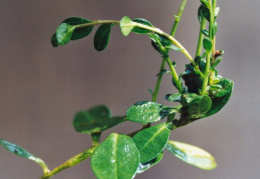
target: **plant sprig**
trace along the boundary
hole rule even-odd
[[[216,6],[217,0],[200,0],[201,4],[198,10],[198,17],[200,25],[199,35],[195,57],[193,58],[183,45],[174,37],[186,4],[188,0],[182,0],[179,10],[169,34],[156,27],[153,26],[151,22],[141,18],[131,19],[125,15],[120,21],[114,20],[90,20],[79,17],[71,17],[64,20],[58,27],[51,39],[51,43],[55,47],[66,44],[71,41],[78,40],[87,37],[92,31],[95,26],[99,26],[94,37],[94,48],[98,51],[103,51],[109,43],[111,30],[115,26],[119,26],[123,35],[127,36],[132,32],[138,34],[143,34],[150,38],[153,47],[160,55],[162,59],[154,91],[149,90],[152,95],[151,101],[140,101],[129,107],[125,116],[112,116],[110,109],[104,105],[95,106],[87,110],[83,110],[76,113],[73,120],[73,125],[75,130],[80,133],[91,135],[93,142],[91,147],[50,171],[44,161],[34,156],[22,148],[14,144],[1,139],[0,144],[8,150],[19,156],[32,160],[39,164],[43,169],[43,174],[41,179],[47,179],[68,168],[72,167],[86,159],[91,157],[91,167],[97,178],[102,179],[108,178],[108,173],[111,179],[123,178],[128,179],[134,178],[134,176],[147,170],[161,161],[163,157],[163,153],[166,149],[175,156],[185,162],[192,165],[205,170],[213,170],[217,165],[214,158],[207,152],[199,148],[192,145],[170,140],[170,133],[174,130],[189,124],[194,121],[210,116],[220,111],[229,100],[231,96],[233,88],[233,82],[218,75],[217,66],[222,61],[223,50],[216,50],[216,35],[218,27],[216,20],[220,9]],[[129,121],[142,124],[142,128],[129,134],[121,134],[113,133],[108,136],[104,141],[100,143],[100,137],[102,132],[126,121]],[[162,80],[165,74],[170,74],[172,78],[172,84],[178,91],[177,93],[165,94],[165,99],[174,104],[170,105],[165,105],[157,103],[158,96]],[[179,51],[184,54],[189,61],[184,72],[178,76],[175,68],[177,64],[170,59],[169,50]],[[165,69],[167,63],[169,70]],[[152,125],[155,121],[159,124]],[[180,116],[177,120],[175,116]],[[167,121],[163,121],[167,116]]]

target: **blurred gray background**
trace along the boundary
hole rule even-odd
[[[156,78],[161,60],[160,55],[153,50],[150,44],[150,40],[144,35],[131,34],[128,38],[122,35],[118,27],[113,28],[110,42],[107,49],[100,53],[94,50],[93,43],[94,32],[89,37],[58,48],[53,48],[50,42],[50,38],[59,24],[65,19],[72,16],[84,17],[90,19],[114,19],[119,20],[126,15],[132,18],[143,17],[162,30],[169,32],[181,1],[177,0],[134,0],[128,1],[64,0],[38,1],[0,0],[0,137],[19,145],[46,161],[50,169],[52,169],[90,146],[92,141],[89,136],[75,132],[72,126],[72,118],[77,111],[99,104],[105,104],[110,107],[114,115],[124,115],[128,107],[138,101],[151,99],[148,88],[154,89]],[[225,49],[224,59],[218,67],[219,72],[222,76],[233,80],[235,84],[233,96],[225,108],[215,115],[196,122],[172,132],[171,139],[189,143],[200,147],[210,152],[216,159],[218,166],[214,171],[204,171],[184,163],[167,152],[160,163],[148,171],[135,177],[141,179],[221,179],[257,179],[260,175],[260,144],[259,131],[260,121],[259,117],[260,59],[259,43],[260,35],[260,13],[259,9],[260,1],[230,0],[232,1],[218,1],[221,10],[218,19],[217,49]],[[36,179],[41,176],[42,170],[38,165],[10,153],[1,147],[0,152],[0,179]],[[194,56],[198,37],[199,25],[197,18],[197,10],[199,6],[199,0],[189,0],[178,29],[176,37],[187,49]],[[91,170],[88,160],[53,177],[55,179],[91,179],[95,177]],[[168,104],[163,98],[164,94],[177,92],[172,85],[169,75],[165,75],[159,97],[159,103]],[[139,128],[137,124],[127,122],[115,128],[104,133],[102,139],[113,131],[120,133],[127,133]],[[184,55],[176,52],[170,55],[177,63],[178,74],[184,71],[184,64],[189,62]]]

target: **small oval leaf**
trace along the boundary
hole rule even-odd
[[[23,158],[24,158],[34,161],[34,162],[39,164],[42,168],[44,173],[48,173],[49,171],[48,167],[47,166],[43,160],[39,158],[36,157],[30,153],[28,151],[17,145],[9,142],[5,140],[1,139],[0,140],[0,145],[1,145],[9,151]]]
[[[204,48],[207,52],[208,54],[210,52],[212,48],[212,44],[209,38],[204,38],[203,41],[203,46]]]
[[[131,20],[137,23],[151,27],[154,27],[150,22],[144,19],[140,18],[136,18],[136,19]],[[146,34],[151,32],[151,30],[149,30],[135,26],[132,30],[134,32],[140,34]]]
[[[200,23],[201,23],[203,18],[206,18],[207,21],[210,21],[210,12],[208,8],[203,5],[201,5],[198,10],[198,18]]]
[[[204,29],[201,31],[206,37],[209,37],[209,33],[208,30]]]
[[[15,144],[9,142],[2,139],[0,139],[0,145],[1,145],[9,151],[21,157],[29,159],[33,157],[34,159],[34,156],[26,150],[19,146]]]
[[[127,111],[127,116],[128,120],[135,122],[144,123],[156,122],[161,120],[162,119],[166,116],[177,111],[172,108],[172,107],[163,106],[163,105],[157,103],[145,101],[140,101],[142,102],[139,102],[130,107]]]
[[[129,17],[125,16],[121,19],[120,23],[120,27],[121,31],[124,36],[128,36],[134,27],[135,26],[135,22],[132,21]]]
[[[97,30],[94,37],[94,46],[97,51],[101,51],[105,49],[107,46],[110,38],[110,34],[112,26],[112,24],[102,24]]]
[[[88,110],[84,110],[80,111],[74,116],[73,123],[74,129],[78,132],[90,134],[100,132],[121,123],[126,121],[126,117],[125,116],[121,116],[111,117],[111,113],[108,107],[103,105],[98,105]]]
[[[183,94],[177,93],[173,94],[169,94],[165,95],[165,99],[166,99],[171,102],[180,102],[181,100],[181,95]]]
[[[108,136],[108,137],[95,151],[91,159],[91,165],[92,169],[97,177],[101,179],[107,178],[112,179],[120,179],[118,178],[127,179],[131,179],[136,174],[140,161],[139,154],[138,150],[135,145],[131,138],[125,135],[121,135],[113,133]]]
[[[183,143],[175,141],[171,141],[169,140],[165,148],[178,158],[182,160],[187,163],[202,169],[207,170],[211,170],[215,168],[216,168],[217,164],[214,159],[213,156],[204,150],[195,146],[188,144]]]
[[[72,35],[71,40],[77,40],[85,37],[89,35],[91,32],[94,26],[85,26],[87,27],[83,27],[77,28],[75,29]],[[70,25],[75,25],[73,26],[77,25],[90,23],[93,21],[79,17],[71,17],[67,19],[62,22],[62,23],[66,23]]]
[[[212,72],[216,66],[222,61],[222,57],[221,57],[218,59],[212,64],[211,68]]]
[[[170,133],[170,129],[169,131],[168,126],[166,123],[162,123],[152,127],[144,129],[133,136],[133,140],[140,153],[140,162],[143,163],[147,162],[153,159],[161,153],[165,146],[168,140]]]
[[[72,26],[66,23],[63,23],[57,28],[56,32],[56,36],[57,44],[60,45],[64,45],[68,43],[71,39],[73,33],[76,27],[74,26]]]

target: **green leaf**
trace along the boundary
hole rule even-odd
[[[94,46],[97,51],[101,51],[105,49],[107,46],[110,38],[110,34],[112,26],[112,24],[102,24],[97,30],[95,35],[94,38]]]
[[[17,155],[24,158],[31,159],[29,158],[34,158],[34,156],[30,153],[24,149],[19,146],[18,146],[15,144],[9,142],[2,139],[0,139],[0,144],[9,151],[15,154],[16,155]]]
[[[210,22],[210,12],[208,8],[203,5],[201,5],[198,10],[198,18],[200,23],[201,23],[203,18],[206,18],[208,22],[209,20]]]
[[[74,26],[72,26],[66,23],[63,23],[57,28],[56,33],[56,37],[58,45],[64,45],[68,43],[71,39],[73,33],[76,27]]]
[[[196,94],[192,94],[186,94],[182,95],[181,102],[182,106],[183,104],[182,112],[184,113],[188,113],[191,117],[192,118],[198,118],[203,115],[207,113],[210,109],[212,104],[211,98],[210,97],[206,95],[200,96]]]
[[[148,89],[149,92],[152,96],[153,94],[153,90],[152,89]]]
[[[181,51],[181,49],[173,45],[171,41],[165,37],[158,34],[151,33],[149,34],[148,35],[152,41],[152,45],[156,51],[157,51],[161,54],[164,55],[168,54],[167,53],[166,49],[173,49],[177,51]]]
[[[51,43],[53,47],[58,47],[58,45],[59,45],[56,37],[56,33],[55,32],[51,38]]]
[[[125,135],[121,135],[113,133],[108,136],[108,137],[95,151],[91,159],[91,166],[97,178],[102,179],[118,179],[120,178],[125,179],[129,179],[133,178],[136,173],[139,166],[140,161],[138,149],[136,147],[132,139]]]
[[[152,45],[156,51],[157,51],[161,54],[163,55],[167,53],[166,49],[164,47],[161,42],[160,36],[157,34],[150,33],[149,35],[148,33],[148,35],[152,41]]]
[[[205,29],[204,28],[201,32],[207,37],[209,37],[209,32]]]
[[[222,61],[222,57],[221,57],[218,59],[212,64],[211,69],[212,70]]]
[[[152,127],[144,129],[133,136],[132,140],[133,140],[135,144],[139,151],[140,155],[140,162],[143,163],[147,162],[153,159],[161,153],[165,146],[168,140],[170,133],[170,129],[169,131],[168,126],[166,123],[162,123]]]
[[[209,4],[208,0],[200,0],[201,3],[209,9],[210,8],[210,4]]]
[[[124,36],[128,36],[132,30],[135,26],[136,25],[135,22],[132,21],[129,17],[125,16],[121,19],[120,23],[120,27],[121,31]]]
[[[1,139],[0,140],[0,145],[1,145],[9,151],[23,158],[25,158],[33,161],[39,164],[42,168],[44,172],[45,173],[49,172],[49,170],[45,163],[42,159],[36,157],[30,153],[28,151],[17,145],[9,142],[5,140]]]
[[[175,156],[185,162],[192,165],[205,170],[211,170],[215,168],[216,168],[217,164],[214,159],[213,156],[204,150],[195,146],[188,144],[183,143],[175,141],[171,141],[169,140],[166,146],[166,149],[172,153]]]
[[[85,26],[87,27],[83,27],[77,28],[75,29],[72,35],[71,40],[77,40],[85,37],[89,35],[91,32],[94,26]],[[84,24],[90,23],[93,21],[79,17],[71,17],[67,19],[62,22],[62,23],[66,23],[73,26]]]
[[[155,76],[158,76],[162,74],[164,74],[170,72],[165,69],[163,69],[159,72],[161,73],[159,73]]]
[[[204,38],[203,41],[203,46],[207,53],[209,53],[210,52],[212,48],[212,44],[209,38]]]
[[[231,90],[232,92],[233,84],[230,80],[223,79],[219,81],[221,82],[218,84],[222,86],[222,88],[213,96],[216,98],[222,97],[230,93]]]
[[[168,45],[170,46],[165,46],[165,48],[177,51],[181,51],[182,49],[174,45]]]
[[[76,131],[78,132],[85,133],[89,134],[96,133],[103,131],[116,125],[126,121],[126,120],[125,116],[115,117],[111,117],[111,113],[108,107],[107,107],[103,105],[99,105],[92,108],[88,110],[79,111],[75,116],[73,120],[73,125]]]
[[[204,115],[201,117],[206,117],[214,114],[220,111],[226,104],[229,100],[231,96],[233,89],[234,83],[230,80],[222,78],[221,79],[219,84],[222,86],[222,90],[221,90],[217,93],[215,97],[212,97],[212,105],[209,111]]]
[[[139,18],[131,20],[129,17],[125,16],[121,19],[120,23],[120,27],[121,31],[124,36],[128,36],[130,33],[132,31],[139,34],[146,34],[152,31],[148,29],[145,28],[147,27],[143,27],[143,25],[148,27],[149,28],[150,28],[154,26],[148,21],[144,19]]]
[[[181,95],[183,94],[177,93],[175,94],[169,94],[165,95],[165,99],[166,99],[171,102],[180,102],[181,100]]]
[[[223,89],[222,88],[222,86],[220,85],[210,85],[210,90],[215,91]]]
[[[131,122],[147,123],[160,121],[162,119],[166,116],[177,111],[170,107],[164,106],[162,105],[154,102],[142,101],[140,102],[139,102],[130,107],[127,111],[127,116],[128,120],[133,121]]]
[[[201,92],[199,92],[202,87],[204,77],[200,74],[196,72],[196,70],[192,64],[187,64],[185,65],[186,67],[185,72],[181,77],[184,79],[185,83],[186,87],[187,86],[189,94],[190,93],[195,93],[199,94]],[[204,59],[200,59],[199,64],[200,69],[202,73],[206,70],[204,70],[205,68],[206,64]]]
[[[137,23],[151,27],[154,27],[150,22],[144,19],[140,18],[135,18],[137,19],[133,19],[132,21]],[[135,26],[132,30],[134,32],[140,34],[146,34],[151,32],[151,30],[149,30]]]
[[[149,161],[144,163],[140,163],[139,167],[138,168],[137,174],[138,172],[138,174],[143,172],[149,169],[160,162],[161,161],[163,157],[163,153],[160,153],[158,156],[153,159]]]

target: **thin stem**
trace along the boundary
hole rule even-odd
[[[135,25],[138,27],[149,30],[156,33],[161,35],[167,38],[175,45],[179,48],[180,48],[182,53],[188,58],[193,65],[195,67],[196,67],[196,63],[194,61],[192,57],[189,53],[182,45],[182,44],[173,37],[163,31],[158,28],[146,26],[146,25],[136,23]]]
[[[215,55],[215,50],[216,52],[215,48],[216,44],[216,39],[214,34],[212,34],[212,40],[211,38],[212,44],[212,61],[214,64],[215,60],[215,56],[214,58]],[[212,0],[212,12],[213,16],[212,14],[213,17],[211,17],[211,20],[213,24],[212,23],[212,27],[215,22],[215,13],[217,0]]]
[[[201,55],[202,48],[203,44],[202,46],[203,42],[203,36],[204,36],[202,32],[202,30],[204,30],[206,26],[206,20],[203,16],[200,26],[200,29],[198,43],[197,45],[196,56],[197,57]]]
[[[64,170],[65,169],[70,168],[81,162],[91,156],[95,150],[98,146],[99,145],[95,145],[79,154],[73,157],[64,163],[57,167],[51,171],[47,173],[46,173],[39,179],[47,179]]]
[[[180,20],[182,16],[184,9],[186,5],[187,0],[182,0],[182,2],[179,9],[179,10],[177,14],[177,18],[175,15],[175,20],[173,26],[171,30],[170,36],[174,37]],[[157,99],[160,87],[163,75],[164,74],[160,74],[160,73],[164,68],[166,63],[166,59],[164,58],[163,57],[162,62],[160,68],[159,75],[157,79],[157,80],[156,84],[155,89],[152,96],[152,101],[155,102],[157,101]],[[169,50],[167,50],[167,55],[169,52]]]
[[[207,90],[208,82],[209,82],[210,66],[210,60],[211,56],[210,52],[207,53],[206,62],[206,67],[205,71],[204,76],[202,87],[201,94],[202,95],[206,94]]]
[[[166,63],[165,57],[164,59],[163,57],[160,69],[156,84],[155,89],[152,96],[152,101],[155,102],[157,101],[157,99],[161,83],[163,75],[163,74],[160,73],[164,68]]]
[[[82,28],[86,27],[91,26],[102,24],[111,24],[120,25],[120,21],[114,20],[97,20],[93,21],[89,23],[87,23],[76,25],[76,28]]]
[[[206,67],[204,75],[204,78],[202,86],[201,95],[202,95],[206,94],[208,85],[209,85],[209,78],[210,74],[211,58],[215,57],[214,56],[215,50],[215,38],[213,32],[213,28],[215,20],[215,14],[216,4],[216,0],[210,0],[208,1],[209,3],[210,18],[209,27],[209,37],[212,44],[212,47],[211,52],[207,52],[206,63]]]
[[[180,20],[182,15],[187,2],[187,0],[182,0],[182,1],[181,5],[177,14],[177,16],[175,16],[175,20],[170,34],[173,38],[175,34],[178,26],[178,24]]]
[[[51,171],[48,169],[48,167],[45,162],[41,159],[33,156],[34,157],[28,158],[34,161],[39,164],[42,168],[43,169],[43,173],[45,174]]]
[[[183,92],[182,86],[176,71],[173,65],[172,64],[172,63],[169,57],[165,57],[166,60],[171,70],[172,74],[173,80],[175,83],[176,88],[177,88],[180,93],[184,93]]]

